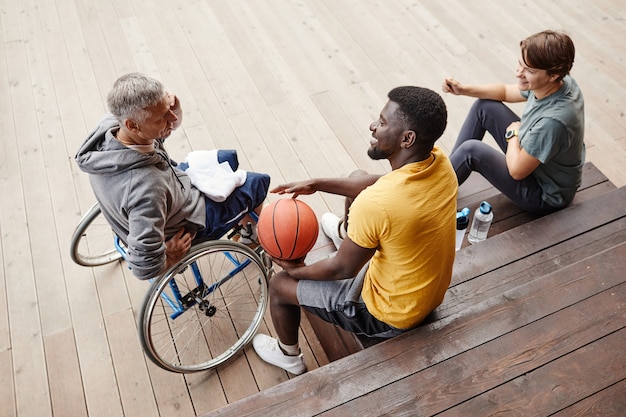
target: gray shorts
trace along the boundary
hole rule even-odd
[[[348,331],[371,337],[388,338],[396,336],[406,331],[392,327],[371,315],[361,297],[361,292],[366,271],[369,264],[366,264],[361,270],[356,277],[337,281],[325,281],[299,280],[297,287],[297,297],[301,307],[328,322],[335,324]]]

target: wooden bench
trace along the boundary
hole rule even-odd
[[[457,253],[451,286],[442,305],[436,309],[431,322],[401,336],[358,351],[289,381],[215,411],[212,415],[322,415],[329,416],[398,414],[419,415],[477,415],[517,413],[521,415],[587,415],[590,409],[602,415],[623,415],[626,408],[626,293],[626,188],[616,189],[589,163],[585,168],[584,184],[572,205],[551,215],[522,221],[524,214],[511,208],[510,215],[504,218],[506,204],[497,204],[497,196],[487,188],[466,195],[468,206],[486,198],[494,204],[496,215],[492,232],[485,242],[464,248]],[[498,222],[518,225],[499,230]]]
[[[459,190],[458,203],[459,210],[464,207],[471,208],[471,217],[482,201],[489,201],[494,210],[494,218],[488,236],[492,237],[538,218],[538,217],[521,210],[477,173],[473,173]],[[320,343],[324,349],[330,361],[336,360],[378,343],[383,340],[358,336],[328,323],[313,315],[307,314],[308,319]],[[591,163],[585,163],[583,170],[582,183],[571,205],[576,205],[582,202],[590,200],[616,187]],[[317,246],[315,256],[319,257],[324,256],[335,248],[330,244]],[[470,246],[466,238],[464,238],[463,248]],[[425,324],[434,319],[434,315],[426,319]]]

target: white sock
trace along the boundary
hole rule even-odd
[[[279,346],[287,355],[292,356],[296,356],[300,354],[300,350],[298,342],[294,345],[289,345],[283,344],[279,339]]]

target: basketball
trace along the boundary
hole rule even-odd
[[[288,198],[275,201],[264,208],[259,217],[257,227],[257,232],[259,243],[270,256],[283,260],[292,260],[303,258],[313,247],[317,240],[319,228],[315,213],[308,205],[301,201],[293,198]]]

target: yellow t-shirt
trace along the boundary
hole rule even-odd
[[[455,229],[457,186],[456,176],[447,156],[435,147],[430,157],[424,161],[408,164],[383,176],[374,184],[361,192],[350,207],[348,234],[351,240],[361,247],[377,249],[371,260],[366,274],[362,291],[362,297],[370,313],[378,319],[396,328],[405,329],[415,326],[443,301],[444,295],[450,283],[455,253]]]

